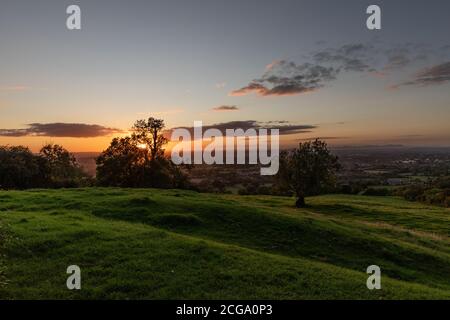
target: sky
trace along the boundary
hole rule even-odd
[[[100,151],[106,148],[113,137],[127,134],[135,120],[151,117],[164,118],[167,128],[192,126],[196,119],[211,127],[281,128],[283,145],[291,146],[312,138],[322,138],[332,145],[400,144],[410,146],[450,146],[450,41],[448,37],[450,2],[443,0],[420,1],[310,0],[225,0],[131,0],[127,1],[109,0],[1,0],[0,8],[0,145],[26,145],[36,152],[45,142],[60,143],[73,152]],[[381,30],[368,30],[366,8],[373,3],[381,7]],[[66,8],[74,3],[81,8],[81,30],[68,30]]]

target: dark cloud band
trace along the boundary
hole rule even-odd
[[[13,137],[36,136],[58,137],[87,138],[106,136],[117,133],[122,133],[123,131],[118,129],[105,127],[103,126],[92,124],[68,123],[49,123],[47,124],[37,123],[28,124],[28,128],[22,129],[0,129],[0,136]]]
[[[221,106],[219,106],[212,109],[215,111],[236,111],[240,109],[235,105],[223,105]]]
[[[280,121],[260,122],[253,120],[246,120],[242,121],[233,121],[215,124],[213,125],[206,125],[202,127],[203,131],[210,129],[217,129],[225,135],[227,129],[235,130],[240,129],[245,131],[251,129],[278,129],[280,135],[285,135],[303,133],[311,132],[312,130],[317,128],[317,126],[311,125],[305,125],[291,124],[287,121]],[[169,138],[172,130],[177,129],[187,129],[194,136],[194,127],[180,127],[178,128],[174,128],[165,133]]]
[[[391,87],[394,88],[398,88],[402,86],[408,86],[412,85],[423,86],[441,84],[445,83],[450,81],[450,61],[445,63],[439,64],[423,70],[417,73],[412,80],[401,83]]]

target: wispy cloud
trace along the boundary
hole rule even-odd
[[[359,72],[371,70],[367,56],[367,52],[369,52],[369,47],[362,44],[352,44],[333,49],[325,49],[311,54],[308,62],[299,64],[295,62],[286,60],[276,60],[272,62],[265,67],[265,72],[262,77],[253,80],[247,85],[230,93],[231,96],[241,96],[253,93],[262,96],[276,96],[295,95],[314,92],[323,87],[329,82],[336,79],[339,73],[346,71],[357,71]]]
[[[171,109],[162,111],[150,112],[138,112],[137,115],[144,116],[151,116],[149,115],[158,116],[170,115],[182,113],[186,110],[179,108],[175,109]]]
[[[306,138],[296,139],[299,141],[312,141],[317,139],[322,140],[334,140],[349,139],[349,137],[330,136],[329,136],[325,136],[321,137],[314,137]]]
[[[320,65],[307,63],[299,65],[283,60],[272,64],[265,74],[260,78],[252,81],[248,85],[237,90],[232,91],[229,95],[236,96],[242,96],[251,93],[255,93],[262,96],[274,96],[293,95],[315,91],[323,86],[325,82],[329,81],[335,78],[337,71],[332,67],[324,67]]]
[[[418,72],[414,75],[412,80],[407,81],[390,87],[393,89],[397,89],[402,86],[408,86],[412,85],[421,86],[436,85],[445,83],[450,81],[450,61],[445,63],[439,64],[422,70]]]
[[[427,61],[431,57],[438,57],[440,51],[421,44],[406,43],[393,46],[376,46],[371,44],[355,43],[333,48],[325,48],[312,53],[305,58],[307,62],[299,63],[287,60],[276,60],[267,65],[262,76],[251,81],[246,85],[230,92],[230,96],[243,96],[254,93],[260,96],[277,96],[296,95],[314,92],[324,87],[330,82],[335,80],[343,73],[348,72],[367,73],[383,79],[395,70],[400,70],[418,63]],[[444,64],[438,69],[429,70],[419,75],[421,79],[416,80],[420,82],[436,83],[448,81],[448,74]]]
[[[211,110],[216,111],[236,111],[240,109],[235,105],[223,105],[221,106],[215,107]]]
[[[337,48],[330,48],[319,51],[313,54],[313,59],[317,64],[333,65],[339,73],[340,72],[347,71],[362,72],[374,70],[371,66],[374,62],[372,54],[374,48],[370,45],[359,43],[355,44],[347,44]]]
[[[0,92],[21,92],[29,90],[30,88],[26,86],[20,85],[15,85],[11,86],[0,86]]]
[[[282,61],[283,60],[275,60],[270,63],[271,64],[266,65],[265,70],[267,71],[271,70],[271,69]]]
[[[0,129],[0,136],[9,137],[39,136],[56,137],[86,138],[99,137],[124,132],[120,129],[110,128],[94,124],[68,123],[46,123],[48,124],[37,123],[27,124],[28,128],[20,129]]]

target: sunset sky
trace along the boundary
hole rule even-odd
[[[141,0],[119,1],[114,0],[48,1],[1,0],[0,8],[0,144],[28,145],[36,152],[45,142],[60,143],[73,152],[104,150],[113,136],[125,134],[135,120],[152,116],[164,119],[168,128],[193,125],[194,120],[201,120],[206,125],[232,126],[281,128],[283,145],[292,145],[309,138],[321,137],[333,145],[378,144],[398,144],[418,146],[450,146],[450,37],[450,1],[373,1],[351,0],[342,1],[188,0]],[[369,31],[366,27],[366,7],[371,4],[380,4],[382,11],[382,31]],[[66,7],[78,3],[82,12],[82,31],[69,31],[66,27]]]

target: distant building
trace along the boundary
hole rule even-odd
[[[393,186],[397,185],[401,185],[405,183],[405,179],[399,178],[391,178],[387,179],[387,181],[388,186],[389,185],[393,185]]]

